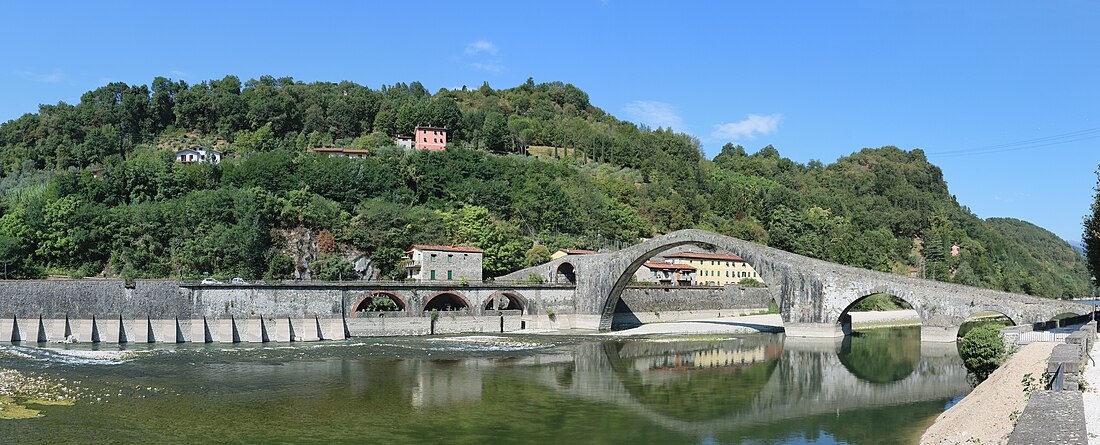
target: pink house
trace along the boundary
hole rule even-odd
[[[444,128],[425,126],[419,126],[415,128],[414,137],[415,148],[418,150],[445,150],[447,142],[447,132]]]

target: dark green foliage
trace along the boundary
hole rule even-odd
[[[1002,336],[999,331],[1002,327],[997,324],[987,324],[971,329],[959,342],[958,349],[966,367],[982,380],[997,369],[1004,357],[1005,348]]]
[[[11,277],[38,277],[48,273],[144,277],[216,275],[283,278],[311,268],[310,235],[327,229],[340,251],[366,254],[382,278],[402,278],[401,254],[413,243],[468,243],[486,250],[485,276],[504,274],[544,257],[540,251],[525,255],[537,243],[548,248],[617,248],[657,234],[684,228],[703,228],[842,264],[1052,297],[1079,295],[1088,288],[1081,258],[1065,255],[1066,244],[1039,228],[1010,220],[982,221],[954,201],[938,169],[919,150],[865,149],[830,164],[793,162],[770,145],[751,155],[741,146],[727,145],[713,161],[705,160],[697,139],[665,128],[652,130],[621,121],[592,105],[584,92],[569,83],[529,81],[515,88],[442,89],[433,96],[418,82],[372,89],[352,83],[303,82],[269,76],[245,81],[229,76],[192,85],[159,77],[148,86],[113,83],[85,94],[77,105],[52,104],[0,126],[0,259]],[[427,123],[449,129],[449,148],[444,152],[410,152],[392,146],[392,137]],[[228,155],[220,165],[179,165],[167,150],[195,144],[215,146]],[[331,145],[371,149],[367,159],[332,158],[308,153],[309,148]],[[559,159],[539,160],[521,155],[532,145],[551,146]]]
[[[1094,190],[1095,192],[1094,201],[1091,206],[1091,213],[1085,217],[1083,240],[1087,261],[1088,270],[1094,281],[1100,276],[1100,178]],[[1098,171],[1098,177],[1100,177],[1100,171]]]
[[[310,266],[315,272],[315,278],[321,280],[328,281],[351,280],[355,280],[359,278],[351,262],[338,255],[323,255]]]

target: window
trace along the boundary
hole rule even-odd
[[[425,142],[427,142],[427,138],[425,136],[423,139],[423,142],[427,143]]]
[[[447,262],[452,264],[454,255],[452,254],[448,254]]]
[[[434,270],[430,270],[430,280],[435,280],[436,278],[436,271]]]
[[[447,273],[447,280],[453,280],[452,270],[448,270]]]
[[[434,263],[436,260],[437,255],[435,254],[431,254],[430,257],[430,262]]]

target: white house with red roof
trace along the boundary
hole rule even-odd
[[[483,257],[484,251],[475,247],[450,245],[430,245],[414,244],[405,253],[405,267],[409,278],[422,281],[457,281],[480,282],[483,278]]]
[[[182,163],[204,163],[219,164],[222,158],[222,153],[214,149],[200,146],[193,146],[176,152],[174,156],[176,161]]]
[[[693,285],[695,281],[696,268],[687,264],[678,264],[669,262],[651,261],[646,261],[635,273],[635,277],[638,282],[654,282],[669,285],[677,285],[686,286]]]

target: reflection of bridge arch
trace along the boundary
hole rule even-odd
[[[487,298],[483,308],[484,311],[501,310],[520,310],[523,315],[527,315],[530,305],[529,300],[517,292],[513,291],[496,291]]]
[[[406,311],[408,307],[408,304],[404,297],[395,292],[383,291],[375,291],[366,293],[353,307],[353,314],[357,314],[361,312],[366,312],[372,301],[378,297],[385,297],[394,302],[397,306],[397,311]]]
[[[437,311],[450,311],[469,310],[471,305],[466,297],[457,292],[449,291],[444,291],[435,294],[426,300],[422,312]]]
[[[903,380],[916,371],[921,361],[920,330],[917,326],[902,328],[878,329],[861,332],[857,335],[845,336],[837,353],[838,360],[851,374],[867,382],[878,384],[885,384]],[[888,337],[890,341],[882,341],[882,337]]]
[[[660,400],[646,401],[635,396],[639,389],[628,387],[637,383],[621,377],[622,373],[638,369],[638,365],[623,355],[626,349],[605,343],[581,345],[567,371],[568,379],[553,373],[546,374],[544,383],[568,394],[604,403],[614,404],[637,414],[654,424],[689,435],[709,435],[748,426],[758,426],[837,413],[852,412],[875,406],[905,406],[922,402],[937,402],[936,406],[942,411],[942,403],[971,391],[966,369],[952,346],[940,351],[934,346],[922,352],[914,371],[902,379],[885,383],[870,382],[853,374],[841,363],[837,353],[839,342],[812,340],[793,341],[788,337],[783,343],[780,360],[767,360],[753,366],[773,367],[763,385],[755,386],[758,391],[722,411],[721,416],[700,418],[662,411]]]

